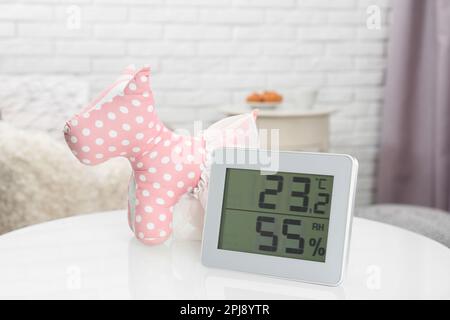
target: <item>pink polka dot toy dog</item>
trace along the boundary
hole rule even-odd
[[[172,216],[173,208],[182,195],[199,189],[200,184],[204,190],[208,180],[208,156],[214,148],[239,144],[234,140],[226,142],[218,141],[217,137],[209,138],[204,135],[196,136],[180,135],[168,129],[156,115],[153,96],[149,83],[149,68],[145,67],[139,70],[128,67],[122,76],[88,105],[81,113],[76,115],[66,123],[64,130],[65,139],[69,147],[78,160],[87,165],[95,165],[115,157],[125,157],[131,162],[132,172],[129,188],[128,215],[129,225],[139,240],[146,244],[159,244],[168,239],[172,231]],[[213,125],[212,128],[241,129],[240,133],[236,133],[236,137],[244,132],[248,135],[255,135],[256,129],[255,121],[256,112],[245,115],[227,118]],[[200,195],[204,203],[205,197]]]

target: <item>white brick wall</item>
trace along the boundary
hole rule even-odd
[[[313,87],[319,90],[317,108],[337,108],[331,123],[332,151],[353,153],[360,161],[360,182],[358,204],[372,202],[373,189],[374,163],[377,156],[380,123],[379,116],[382,99],[389,6],[389,0],[102,0],[2,0],[0,4],[0,81],[9,83],[0,92],[0,105],[7,119],[32,127],[33,119],[50,111],[54,115],[38,126],[48,126],[49,130],[60,127],[62,118],[75,111],[87,99],[105,86],[128,63],[151,64],[154,73],[153,84],[161,116],[173,126],[190,126],[194,119],[203,119],[210,122],[220,118],[219,106],[229,103],[239,103],[252,90],[268,88],[280,91],[288,102],[295,105],[296,96],[301,89]],[[381,30],[369,30],[366,25],[368,5],[379,5],[382,15]],[[74,22],[69,12],[81,11],[81,28],[73,28]]]

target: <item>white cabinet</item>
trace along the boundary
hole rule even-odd
[[[303,151],[327,152],[329,147],[329,117],[333,111],[311,110],[296,111],[296,110],[285,109],[281,108],[273,110],[260,110],[257,120],[258,129],[279,129],[279,142],[280,150]],[[228,116],[249,112],[249,108],[226,107],[221,110]],[[270,132],[267,134],[270,136]]]

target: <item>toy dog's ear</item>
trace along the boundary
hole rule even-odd
[[[254,109],[254,111],[253,109],[251,113],[252,115],[254,120],[256,121],[257,118],[259,114],[260,110],[258,109]]]
[[[134,74],[132,78],[129,82],[125,89],[124,93],[127,95],[133,95],[140,94],[144,95],[149,93],[150,88],[149,83],[150,68],[148,67],[144,67],[139,70],[134,72]]]
[[[136,66],[133,64],[128,65],[123,71],[122,74],[125,75],[134,75],[136,72]]]

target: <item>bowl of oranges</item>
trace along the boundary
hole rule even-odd
[[[276,108],[281,105],[283,98],[284,97],[275,91],[264,91],[262,92],[254,92],[247,97],[246,101],[249,106],[253,108],[266,109],[272,109]]]

